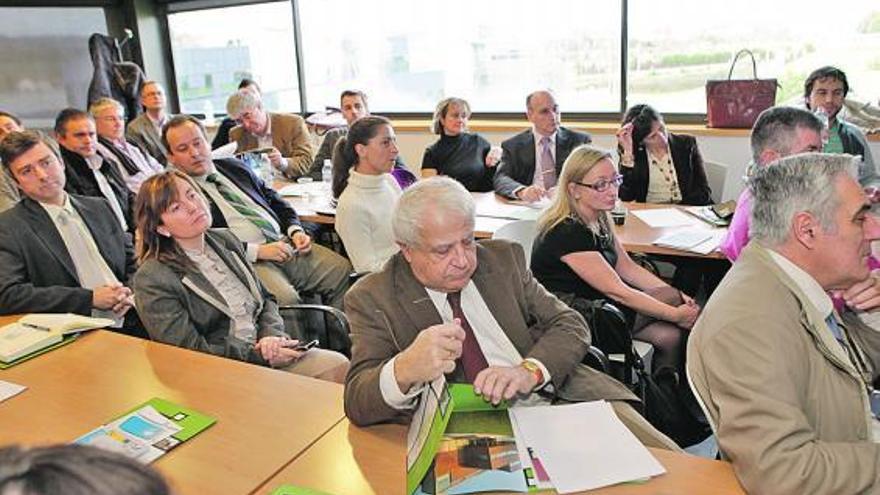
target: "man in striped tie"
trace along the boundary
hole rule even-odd
[[[310,236],[304,231],[294,209],[267,184],[260,179],[243,163],[236,159],[212,160],[210,147],[204,128],[198,120],[188,115],[179,115],[171,119],[163,129],[162,138],[169,151],[169,164],[194,178],[201,187],[210,203],[215,228],[227,228],[245,244],[247,254],[261,280],[282,306],[300,302],[299,292],[303,291],[319,294],[325,303],[341,309],[343,296],[349,285],[348,277],[352,270],[351,264],[344,258],[324,247],[312,244]]]

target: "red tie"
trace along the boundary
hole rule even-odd
[[[460,292],[452,292],[447,294],[447,298],[453,313],[453,317],[459,319],[462,327],[466,335],[462,347],[462,352],[460,360],[467,382],[472,383],[480,371],[488,367],[488,363],[477,341],[473,331],[461,308],[460,300],[461,296]]]

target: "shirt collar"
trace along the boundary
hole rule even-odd
[[[103,162],[103,158],[96,152],[95,154],[84,158],[86,163],[91,170],[99,170]]]
[[[833,309],[833,304],[828,294],[812,276],[784,256],[768,248],[771,259],[792,279],[795,284],[804,294],[810,303],[818,310],[820,314],[826,317],[832,313]]]
[[[40,202],[38,202],[44,209],[53,221],[53,222],[57,222],[59,217],[63,211],[72,215],[76,213],[75,209],[74,209],[70,200],[70,196],[66,193],[64,193],[64,200],[61,206]]]
[[[541,140],[545,137],[539,133],[533,126],[532,128],[532,132],[534,136],[536,147],[541,144]],[[547,137],[549,138],[551,147],[555,148],[557,133],[558,135],[558,130],[553,133]]]

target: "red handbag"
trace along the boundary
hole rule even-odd
[[[751,51],[743,49],[739,51],[735,56],[731,64],[727,80],[708,80],[706,84],[707,110],[708,127],[727,128],[751,128],[761,112],[775,104],[776,94],[778,84],[776,79],[758,79],[755,59]],[[743,54],[747,54],[752,58],[753,79],[735,80],[731,79],[734,67],[738,59]]]

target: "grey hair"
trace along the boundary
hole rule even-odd
[[[796,132],[798,128],[810,129],[818,133],[822,132],[824,125],[817,116],[806,110],[794,107],[780,106],[767,109],[760,114],[754,125],[751,133],[750,142],[753,160],[756,164],[760,164],[760,156],[765,150],[772,149],[782,156],[786,156],[790,154],[797,136]]]
[[[843,155],[816,153],[804,153],[783,158],[757,170],[750,182],[751,191],[754,199],[751,211],[751,238],[769,247],[779,246],[789,239],[792,221],[796,214],[806,212],[816,217],[825,232],[833,232],[836,228],[834,218],[840,202],[834,182],[840,175],[855,176],[856,158],[850,155]]]
[[[236,119],[243,111],[251,109],[262,109],[262,104],[260,96],[249,90],[240,90],[230,96],[226,104],[227,113],[231,118]]]
[[[97,100],[90,105],[88,109],[89,114],[95,119],[97,114],[107,108],[112,107],[117,110],[124,114],[124,109],[123,105],[116,100],[112,98],[106,97],[102,97]]]
[[[474,224],[475,210],[475,203],[470,193],[457,181],[445,176],[437,176],[426,179],[420,180],[405,190],[401,196],[392,216],[392,230],[396,242],[405,246],[419,246],[423,244],[421,228],[427,215],[436,215],[442,217],[457,216],[469,221],[471,228]]]

